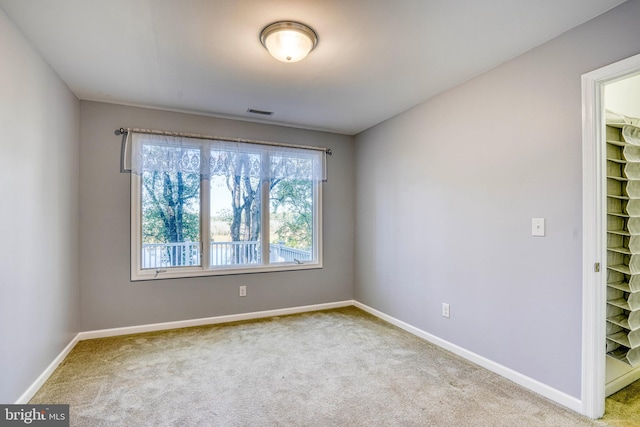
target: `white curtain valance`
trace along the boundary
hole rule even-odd
[[[326,181],[326,158],[327,150],[313,147],[307,148],[282,144],[236,141],[197,136],[167,135],[169,134],[137,132],[129,129],[126,143],[130,164],[124,168],[136,174],[147,172],[172,172],[197,173],[205,177],[228,174],[230,170],[237,171],[255,178],[266,179],[300,179],[316,181]]]

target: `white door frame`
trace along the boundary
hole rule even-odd
[[[582,100],[583,134],[582,146],[583,160],[583,273],[582,392],[582,414],[592,418],[599,418],[604,414],[606,361],[605,353],[606,337],[606,288],[604,282],[606,275],[606,211],[605,172],[606,166],[604,112],[603,98],[605,84],[614,82],[640,72],[640,54],[631,57],[582,75]],[[596,272],[595,263],[601,263],[600,272]]]

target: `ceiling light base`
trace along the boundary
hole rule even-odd
[[[306,25],[297,22],[289,21],[279,21],[269,25],[262,30],[260,37],[261,42],[263,45],[275,59],[284,62],[297,62],[305,58],[316,46],[318,41],[318,37],[315,31]]]

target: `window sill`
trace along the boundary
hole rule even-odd
[[[274,264],[266,266],[260,266],[250,267],[244,266],[232,267],[226,266],[218,268],[205,269],[201,267],[179,267],[155,269],[131,270],[131,282],[170,279],[176,279],[196,277],[220,276],[261,273],[291,271],[319,269],[323,268],[322,262],[309,262],[300,264],[294,263],[290,263]]]

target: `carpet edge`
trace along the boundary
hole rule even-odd
[[[32,397],[34,396],[55,370],[64,360],[80,340],[79,338],[80,334],[79,332],[54,359],[36,379],[15,402],[15,404],[27,404]]]
[[[294,314],[339,308],[351,306],[355,306],[355,300],[344,300],[335,302],[285,308],[212,317],[160,323],[79,332],[55,358],[15,402],[15,404],[27,404],[76,345],[80,341],[91,339],[158,331],[181,328],[216,324]]]
[[[578,413],[584,416],[583,409],[583,405],[581,400],[525,375],[500,364],[438,337],[375,309],[357,301],[354,301],[354,306],[366,312],[406,331],[435,345],[451,352],[471,362],[497,374],[529,390]]]

